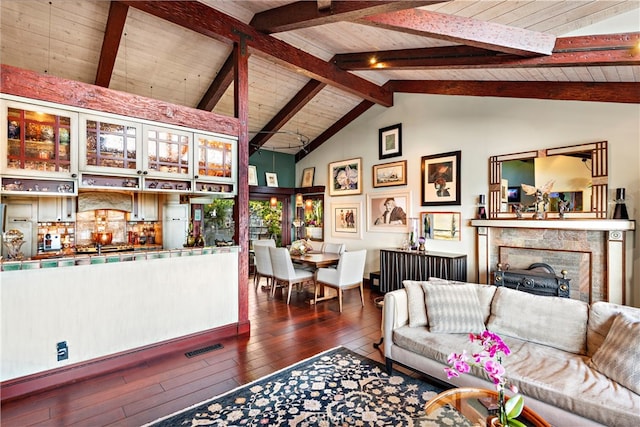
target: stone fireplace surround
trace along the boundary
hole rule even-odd
[[[586,219],[549,219],[545,220],[493,219],[491,220],[472,220],[471,225],[476,227],[478,278],[479,283],[490,283],[491,273],[496,270],[496,263],[509,264],[512,269],[526,268],[533,262],[544,262],[552,266],[558,275],[563,268],[568,271],[567,277],[571,279],[571,298],[582,300],[589,303],[602,300],[620,304],[629,304],[631,300],[632,272],[632,247],[635,222],[626,220]]]

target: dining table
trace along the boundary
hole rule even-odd
[[[293,263],[311,267],[315,272],[320,268],[324,268],[337,265],[340,259],[340,254],[334,253],[312,251],[305,254],[297,255],[290,254]],[[326,293],[324,286],[321,285],[320,290],[320,295],[317,299],[317,302],[329,300],[337,297],[337,293]],[[312,305],[315,304],[314,298],[308,303]]]
[[[309,253],[298,255],[290,255],[293,263],[300,264],[311,267],[315,270],[319,268],[330,267],[328,266],[336,265],[340,259],[340,255],[335,253],[315,252],[307,252]]]

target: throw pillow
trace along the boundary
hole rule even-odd
[[[421,284],[423,282],[407,280],[403,280],[403,284],[407,293],[408,304],[409,326],[412,327],[427,326],[428,322],[425,304],[424,293]]]
[[[603,343],[590,360],[590,365],[604,375],[636,393],[640,395],[640,364],[637,363],[640,358],[640,320],[632,320],[620,312],[615,318],[609,331]]]
[[[487,323],[487,329],[495,333],[556,348],[562,350],[581,355],[586,354],[586,331],[588,316],[588,304],[581,301],[558,297],[536,295],[504,287],[498,287],[492,301],[491,314]]]
[[[422,285],[425,297],[425,302],[430,333],[479,333],[485,330],[482,311],[476,289],[469,285],[462,284],[458,285],[434,284],[425,281]]]

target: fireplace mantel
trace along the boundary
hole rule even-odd
[[[491,274],[498,262],[502,262],[501,250],[526,249],[553,253],[552,257],[570,252],[586,254],[593,264],[589,266],[588,289],[580,289],[580,298],[590,303],[601,300],[622,304],[629,304],[631,300],[632,272],[633,268],[632,249],[635,221],[612,219],[579,219],[547,219],[543,220],[525,219],[471,219],[471,226],[476,227],[478,278],[479,283],[490,283]],[[527,266],[516,266],[520,268]]]
[[[631,231],[635,230],[635,221],[628,220],[610,219],[548,219],[544,220],[524,219],[475,219],[471,221],[471,225],[475,227],[523,228],[542,229],[584,230],[603,231]]]

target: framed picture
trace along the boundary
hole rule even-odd
[[[275,173],[265,172],[267,186],[270,187],[278,187],[278,183],[277,174]]]
[[[504,179],[501,179],[501,187],[500,185],[501,191],[501,202],[503,203],[507,203],[508,201],[508,192],[509,194],[508,180]]]
[[[367,195],[367,225],[369,231],[394,232],[408,232],[411,201],[410,191],[398,192],[374,193]]]
[[[402,154],[401,127],[401,124],[396,124],[391,126],[379,129],[379,159],[384,159],[403,155]]]
[[[461,151],[457,151],[428,156],[423,156],[421,160],[421,206],[446,205],[461,205],[460,196],[461,190],[460,185],[460,173]]]
[[[303,171],[302,178],[301,187],[312,187],[313,185],[313,181],[314,177],[315,167],[308,167],[310,168],[305,168]]]
[[[406,174],[407,162],[406,160],[400,161],[376,165],[373,166],[373,187],[387,187],[403,185],[407,185]]]
[[[354,195],[362,193],[362,159],[360,158],[351,159],[334,162],[329,164],[329,195],[331,196]]]
[[[254,165],[249,165],[248,168],[248,185],[258,186],[257,170],[257,167]]]
[[[420,235],[427,239],[446,240],[460,240],[460,235],[461,217],[460,212],[420,212]]]
[[[358,200],[359,201],[334,203],[331,204],[331,218],[332,224],[331,233],[333,237],[342,238],[347,238],[362,239],[363,233],[363,206],[362,201]]]

